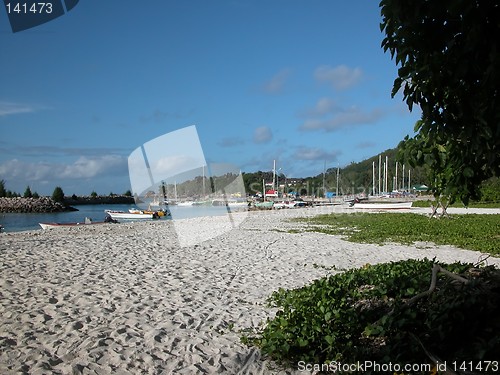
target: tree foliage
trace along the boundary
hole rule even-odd
[[[61,187],[57,186],[54,190],[52,195],[52,199],[57,202],[63,203],[64,201],[64,193]]]
[[[4,180],[0,180],[0,197],[5,197],[7,196],[7,192],[5,188],[5,182]]]
[[[500,86],[500,40],[497,36],[500,30],[500,7],[496,2],[488,0],[451,0],[435,1],[413,0],[382,0],[380,4],[382,17],[381,30],[386,33],[382,43],[384,51],[389,51],[399,68],[393,87],[392,96],[402,89],[406,103],[411,111],[415,104],[422,109],[422,118],[415,126],[416,135],[401,142],[402,158],[415,165],[428,164],[431,176],[430,183],[436,197],[444,195],[452,200],[459,199],[466,205],[470,199],[479,197],[479,186],[482,181],[500,173],[500,99],[498,91]]]
[[[500,177],[495,177],[483,182],[481,189],[481,200],[484,202],[500,202]]]
[[[0,197],[5,197],[10,198],[19,197],[22,196],[18,193],[6,189],[5,185],[5,181],[3,179],[1,180],[0,181]]]
[[[23,195],[24,198],[29,198],[33,197],[33,194],[29,186],[27,186]]]

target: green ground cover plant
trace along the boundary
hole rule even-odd
[[[500,208],[500,202],[490,201],[479,201],[477,202],[470,202],[468,206],[468,208]],[[412,207],[422,207],[424,208],[431,207],[431,205],[435,205],[435,202],[433,200],[429,199],[430,200],[418,200],[414,201]],[[452,204],[448,207],[455,207],[462,208],[465,206],[460,202],[456,202]]]
[[[403,261],[381,264],[350,270],[317,280],[309,285],[293,290],[277,290],[269,299],[270,305],[278,309],[274,319],[269,319],[261,331],[253,335],[242,337],[245,343],[258,346],[263,354],[277,361],[285,367],[296,368],[301,361],[313,364],[330,364],[334,361],[345,363],[376,361],[380,363],[424,363],[431,364],[435,361],[482,361],[497,360],[500,352],[500,271],[491,266],[478,268],[471,264],[456,263],[449,265],[439,264],[446,270],[462,277],[458,280],[445,273],[437,273],[436,288],[427,294],[421,292],[428,291],[433,268],[438,266],[433,259]],[[479,373],[495,373],[499,367],[490,367],[487,372],[484,366]]]
[[[474,250],[489,253],[496,256],[500,256],[500,215],[480,215],[476,214],[452,215],[450,219],[431,219],[423,215],[406,213],[356,213],[352,214],[337,214],[323,215],[308,219],[298,219],[309,224],[309,231],[312,231],[344,236],[345,239],[353,242],[374,243],[382,244],[388,242],[410,244],[421,241],[434,243],[440,245],[451,245],[466,249]]]

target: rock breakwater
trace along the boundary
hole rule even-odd
[[[86,205],[109,204],[134,204],[135,202],[133,197],[129,196],[121,195],[115,196],[99,196],[95,197],[89,196],[81,196],[65,197],[63,202],[67,205],[75,206],[76,205]]]
[[[55,212],[72,211],[76,209],[64,205],[48,197],[32,198],[28,198],[16,197],[12,198],[0,197],[0,212],[5,213],[40,213]]]

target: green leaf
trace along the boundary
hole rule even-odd
[[[464,176],[470,178],[474,176],[474,172],[472,168],[466,167],[465,169],[464,167],[463,174]]]
[[[334,342],[334,338],[332,336],[328,335],[324,337],[326,342],[331,346],[331,344],[332,346]]]

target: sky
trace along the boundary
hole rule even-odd
[[[56,186],[62,187],[66,195],[123,193],[131,188],[127,158],[138,146],[170,132],[195,124],[206,161],[213,163],[231,163],[244,172],[271,171],[275,159],[278,170],[289,178],[315,176],[327,168],[341,167],[369,158],[397,145],[413,128],[420,115],[418,111],[409,112],[400,95],[391,98],[392,85],[397,75],[397,65],[380,46],[383,38],[378,1],[288,0],[150,0],[143,2],[128,0],[85,0],[61,17],[33,28],[13,33],[4,7],[0,10],[0,177],[8,189],[22,194],[27,186],[41,195],[50,195]]]

